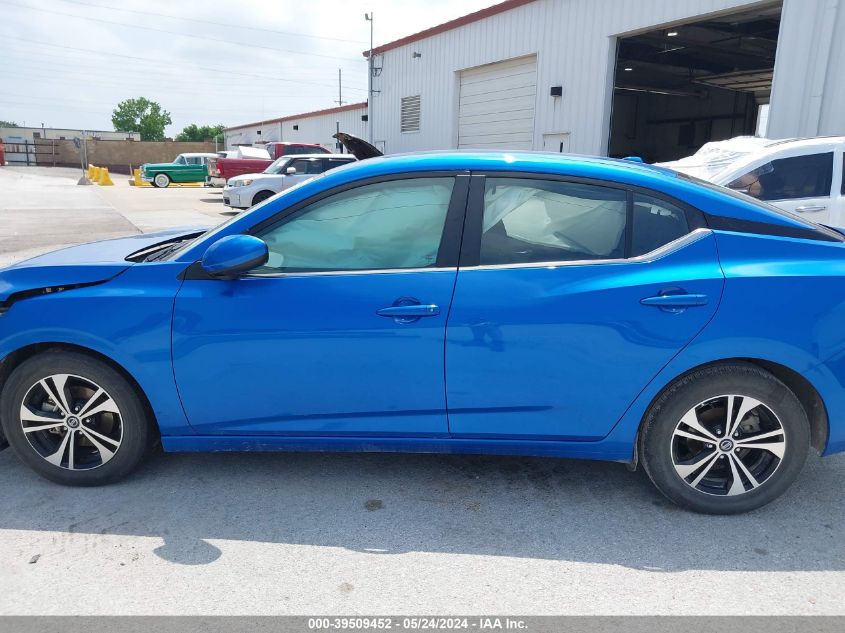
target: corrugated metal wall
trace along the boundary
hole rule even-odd
[[[382,69],[373,86],[379,91],[372,104],[375,139],[384,142],[387,153],[457,147],[457,109],[459,70],[531,54],[538,56],[536,113],[533,148],[542,149],[543,134],[569,134],[570,150],[577,153],[606,154],[615,55],[616,37],[705,16],[761,4],[742,0],[538,0],[532,3],[386,52],[376,58],[376,66]],[[400,101],[403,96],[422,95],[422,124],[420,132],[400,133]],[[825,4],[836,0],[787,0],[791,4]],[[548,96],[551,86],[563,86],[563,96],[559,98]]]
[[[568,139],[569,152],[605,155],[609,130],[616,38],[733,11],[775,4],[770,1],[730,0],[538,0],[520,7],[377,55],[375,62],[381,73],[374,79],[375,96],[371,115],[376,143],[388,153],[453,148],[458,146],[459,71],[526,55],[537,54],[537,90],[533,149],[543,149],[543,137]],[[845,133],[845,37],[845,0],[784,0],[768,131],[773,138]],[[357,110],[262,126],[260,137],[256,126],[227,131],[227,148],[239,143],[276,140],[314,141],[332,148],[336,121],[340,121],[341,129],[367,139],[367,123],[360,121],[362,112]],[[421,94],[421,127],[419,132],[400,132],[401,98]],[[550,97],[551,86],[563,86],[563,97]]]
[[[767,134],[773,138],[845,134],[845,0],[784,0]]]
[[[335,151],[335,141],[331,137],[336,131],[336,127],[339,122],[340,130],[363,138],[367,136],[367,122],[362,121],[362,116],[368,112],[365,106],[356,109],[306,117],[278,122],[231,129],[226,131],[226,148],[230,149],[239,144],[253,145],[258,142],[282,141],[312,143],[316,143]],[[298,125],[298,130],[293,128]]]

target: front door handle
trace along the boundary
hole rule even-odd
[[[413,297],[399,297],[391,306],[382,308],[376,311],[376,315],[392,318],[398,324],[408,324],[413,323],[424,317],[432,317],[440,314],[440,309],[438,305],[432,304],[423,304],[417,299]]]
[[[824,205],[804,205],[796,208],[795,210],[800,213],[813,212],[818,212],[826,210],[827,207]]]
[[[668,293],[658,295],[641,299],[641,305],[657,307],[667,312],[676,313],[680,313],[690,307],[705,306],[708,302],[708,296],[703,294],[679,293],[676,294]]]
[[[376,311],[378,315],[388,317],[412,317],[416,318],[425,317],[436,316],[440,314],[440,310],[439,306],[432,304],[418,304],[414,305],[401,305],[382,308]]]

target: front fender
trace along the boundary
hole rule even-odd
[[[33,345],[62,344],[90,350],[110,359],[132,376],[147,397],[163,435],[192,433],[178,397],[172,370],[170,340],[173,300],[181,282],[177,277],[185,265],[166,262],[133,266],[116,278],[99,285],[25,299],[14,304],[0,319],[0,358],[5,358],[14,352]]]

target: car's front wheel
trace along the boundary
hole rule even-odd
[[[265,191],[260,191],[255,194],[252,201],[252,205],[254,206],[272,197],[275,193],[271,191]]]
[[[4,386],[0,403],[4,433],[14,451],[21,460],[45,478],[61,484],[86,486],[110,483],[128,474],[141,460],[148,444],[150,425],[143,405],[132,385],[111,366],[92,357],[77,353],[57,350],[39,354],[21,363],[10,375]]]
[[[153,183],[155,187],[160,188],[165,188],[169,186],[171,181],[170,177],[163,173],[158,173],[153,179]]]
[[[667,388],[650,409],[641,432],[640,455],[646,471],[658,489],[678,505],[695,511],[716,514],[734,514],[752,510],[772,501],[784,492],[799,474],[808,452],[810,432],[806,413],[794,393],[773,375],[751,364],[738,363],[706,367],[683,377]]]

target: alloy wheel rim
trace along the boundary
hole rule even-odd
[[[39,380],[28,389],[20,407],[20,421],[23,432],[32,449],[46,461],[58,467],[68,470],[90,470],[103,465],[112,459],[120,447],[123,437],[123,424],[121,414],[116,402],[105,390],[90,379],[70,374],[53,374]]]
[[[702,493],[718,496],[736,496],[752,492],[770,480],[781,464],[787,447],[786,434],[778,417],[766,404],[750,396],[737,394],[727,394],[707,399],[690,409],[677,424],[672,434],[670,450],[674,469],[685,484]]]

